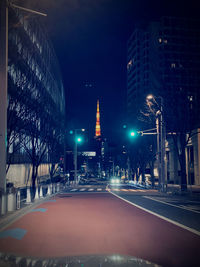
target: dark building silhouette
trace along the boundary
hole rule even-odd
[[[192,138],[188,144],[186,154],[190,155],[190,159],[194,160],[186,163],[194,167],[187,170],[188,180],[191,176],[191,183],[200,184],[200,146],[198,130],[200,126],[200,107],[199,103],[200,95],[200,21],[191,19],[170,17],[162,17],[159,21],[155,21],[150,23],[144,27],[139,27],[134,30],[128,41],[127,48],[127,114],[129,125],[139,127],[145,127],[141,119],[141,110],[144,110],[147,95],[152,94],[156,97],[161,96],[163,99],[163,110],[167,131],[184,132],[193,132]],[[169,161],[173,162],[169,167],[169,179],[178,181],[178,174],[179,170],[178,161],[172,154],[174,154],[170,138],[168,138],[169,151],[168,156]],[[160,100],[157,97],[158,105]]]

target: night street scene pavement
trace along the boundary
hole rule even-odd
[[[0,231],[0,241],[1,261],[2,265],[8,262],[13,265],[4,266],[199,266],[199,257],[198,253],[200,242],[200,197],[195,196],[185,197],[160,193],[156,190],[124,185],[112,186],[108,184],[95,185],[75,186],[67,187],[50,198],[44,200],[38,205],[31,207],[16,220],[17,216]]]
[[[199,254],[200,248],[200,25],[198,1],[164,0],[33,0],[0,0],[0,267],[113,267],[146,266],[187,267],[200,266]]]

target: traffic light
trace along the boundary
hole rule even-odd
[[[79,143],[80,143],[84,140],[83,139],[81,136],[77,136],[76,138],[76,142]]]
[[[129,133],[129,134],[131,138],[136,137],[138,136],[138,135],[137,131],[133,130],[132,129]]]

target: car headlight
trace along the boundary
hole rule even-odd
[[[120,180],[118,179],[116,179],[116,183],[120,183]]]
[[[115,183],[115,179],[111,179],[111,183]]]

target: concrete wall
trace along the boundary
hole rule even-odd
[[[28,184],[30,185],[32,170],[31,164],[11,164],[9,170],[7,174],[7,182],[13,182],[15,187],[19,187],[26,186],[26,184]],[[41,164],[38,169],[38,177],[49,175],[49,164]]]

